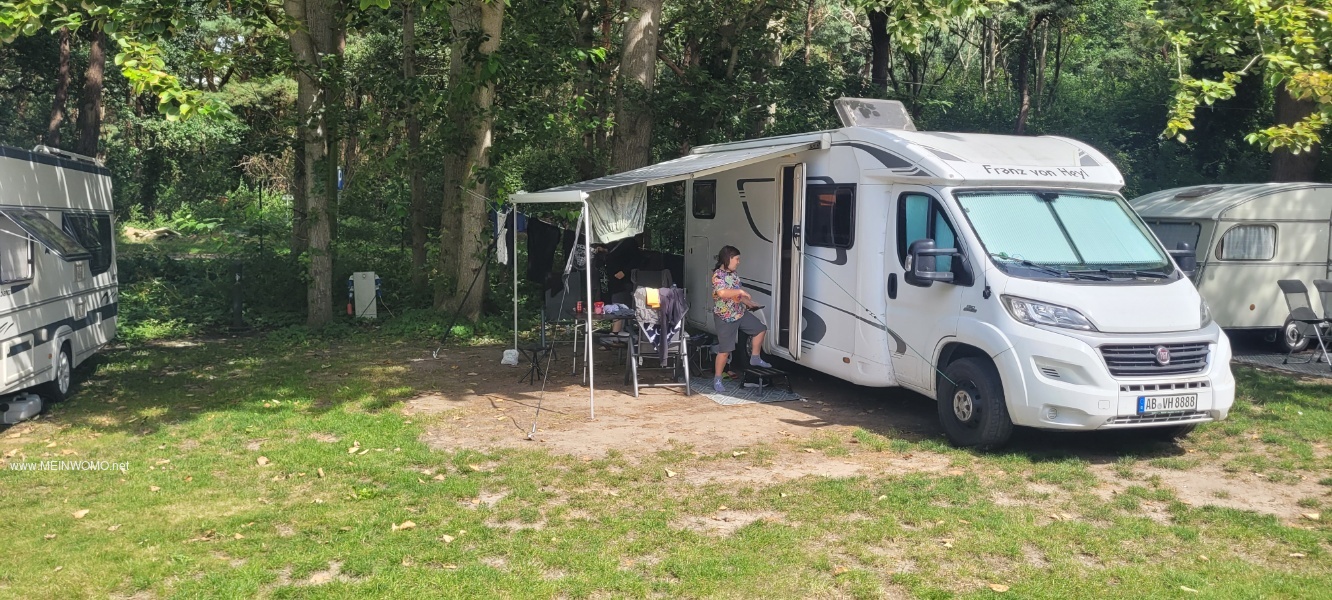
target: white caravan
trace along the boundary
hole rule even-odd
[[[1132,200],[1131,204],[1169,249],[1185,242],[1195,249],[1198,268],[1192,280],[1209,303],[1218,324],[1227,329],[1268,330],[1271,339],[1282,344],[1284,350],[1302,350],[1309,342],[1288,319],[1289,312],[1276,281],[1283,279],[1299,279],[1312,291],[1311,280],[1332,278],[1332,250],[1329,233],[1332,226],[1332,185],[1312,183],[1268,183],[1195,186],[1155,192]]]
[[[69,392],[72,370],[115,336],[118,303],[110,178],[108,169],[93,159],[42,147],[30,151],[0,146],[0,357],[0,417],[9,424],[40,411],[40,400],[28,391],[34,391],[47,401],[59,401]]]
[[[756,301],[767,306],[766,352],[858,384],[879,387],[902,386],[937,399],[942,426],[953,444],[986,448],[1004,444],[1015,425],[1064,430],[1144,428],[1168,438],[1183,435],[1199,423],[1225,419],[1234,397],[1230,344],[1195,288],[1119,194],[1123,177],[1106,157],[1086,144],[1067,139],[916,131],[899,102],[843,99],[836,103],[845,127],[837,130],[701,147],[681,159],[540,193],[554,200],[632,185],[687,181],[686,277],[693,326],[712,331],[710,278],[719,248],[735,245],[744,256],[740,276]]]

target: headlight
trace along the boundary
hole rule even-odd
[[[1213,320],[1209,307],[1205,300],[1200,300],[1200,329],[1205,328],[1211,324],[1212,324]]]
[[[1009,296],[1003,296],[1003,302],[1010,313],[1016,320],[1031,325],[1042,325],[1088,331],[1096,331],[1094,325],[1084,316],[1074,309],[1058,305]]]

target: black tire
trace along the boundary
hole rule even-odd
[[[1197,424],[1181,425],[1146,428],[1141,430],[1143,437],[1157,441],[1168,443],[1173,443],[1188,436],[1197,426]]]
[[[55,363],[56,372],[52,380],[37,386],[36,393],[49,403],[54,403],[63,401],[68,397],[73,385],[73,363],[69,344],[65,343],[61,347]]]
[[[1282,327],[1277,333],[1276,341],[1282,353],[1298,353],[1304,351],[1309,346],[1310,338],[1300,335],[1299,323],[1297,323],[1288,317]]]
[[[981,358],[963,358],[948,365],[944,370],[944,377],[940,378],[937,395],[939,419],[951,444],[961,447],[971,447],[981,450],[990,450],[1003,446],[1010,438],[1013,428],[1013,424],[1009,415],[1001,379],[996,368],[989,360]]]

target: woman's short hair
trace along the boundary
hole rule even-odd
[[[717,256],[717,263],[714,269],[721,269],[727,267],[733,258],[741,255],[740,251],[733,246],[727,245],[721,248]]]

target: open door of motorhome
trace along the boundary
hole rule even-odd
[[[781,205],[779,231],[781,235],[779,251],[777,255],[777,283],[773,295],[774,301],[773,314],[777,322],[771,326],[777,331],[775,353],[788,355],[793,361],[801,358],[801,331],[802,327],[804,246],[803,234],[804,216],[805,164],[781,166],[780,195]]]

